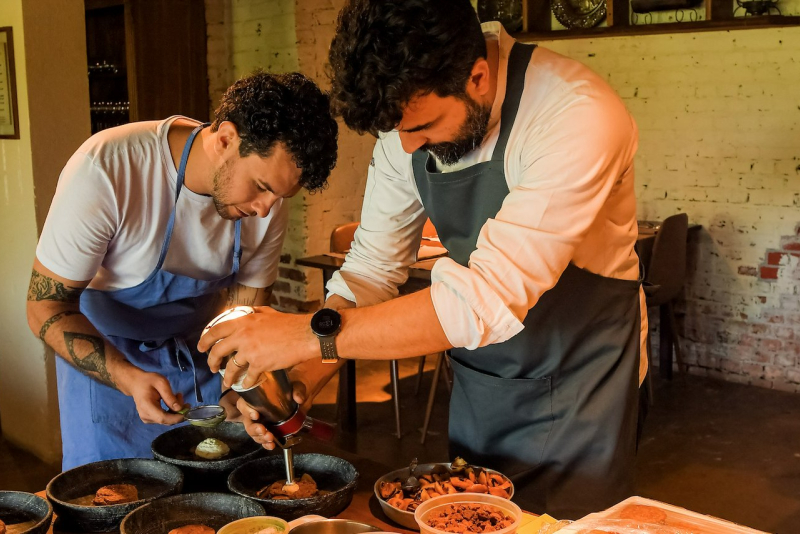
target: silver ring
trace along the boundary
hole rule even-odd
[[[231,357],[231,360],[235,366],[242,368],[246,366],[245,365],[239,364],[235,359],[235,355]]]

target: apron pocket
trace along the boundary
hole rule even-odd
[[[133,399],[114,389],[104,385],[92,379],[89,386],[90,390],[90,396],[92,420],[95,423],[111,423],[118,427],[125,427],[129,425],[132,418],[139,419],[138,413]]]
[[[544,449],[553,426],[552,381],[550,377],[509,379],[493,376],[468,367],[451,358],[455,377],[450,410],[450,437],[452,453],[463,454],[468,462],[494,468],[510,476],[536,467],[541,461]]]

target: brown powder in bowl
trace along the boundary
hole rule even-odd
[[[480,533],[497,531],[511,526],[514,521],[512,517],[506,514],[504,510],[493,506],[474,503],[458,503],[444,506],[433,511],[426,516],[426,525],[439,530],[455,533],[473,532]]]
[[[138,500],[138,490],[134,485],[128,484],[118,484],[100,487],[91,503],[97,506],[112,505],[128,503]]]

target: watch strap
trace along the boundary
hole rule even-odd
[[[319,340],[321,349],[322,361],[324,363],[334,363],[338,362],[339,358],[335,342],[335,336],[319,336]]]

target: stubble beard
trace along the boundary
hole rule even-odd
[[[232,166],[230,161],[226,161],[221,167],[214,172],[213,180],[212,197],[216,211],[223,219],[230,220],[236,220],[241,218],[230,214],[228,208],[231,204],[227,203],[228,189],[231,181],[232,173],[231,168]]]

